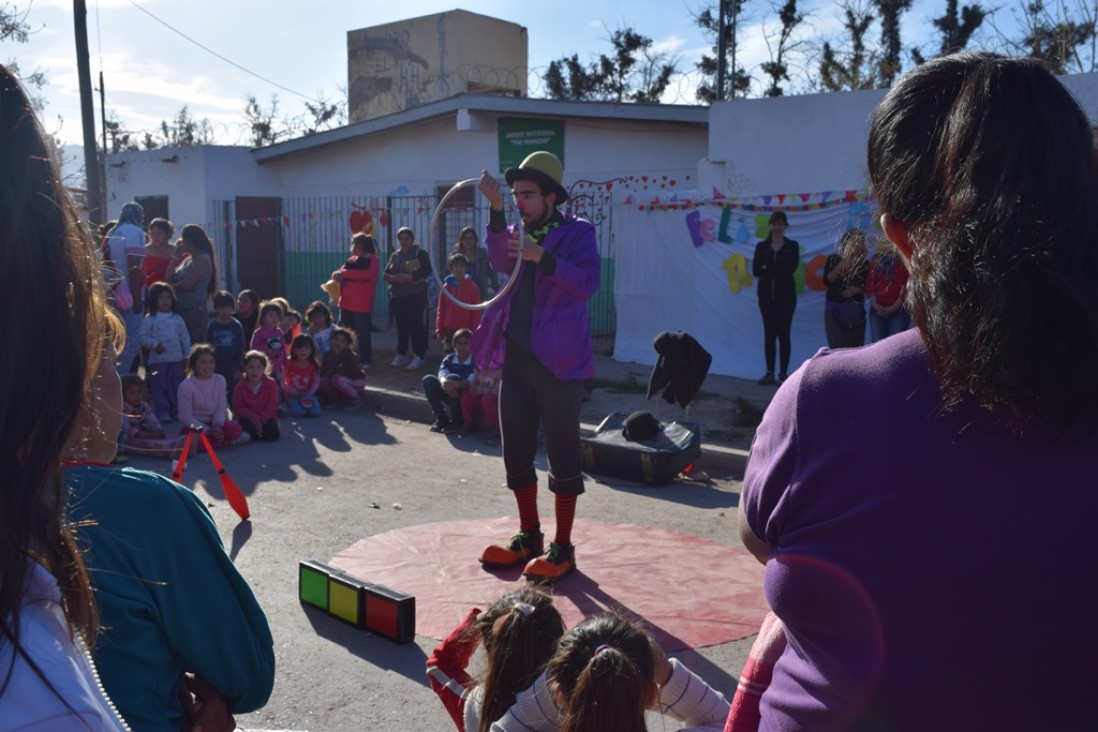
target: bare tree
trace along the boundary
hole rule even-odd
[[[890,87],[901,72],[901,54],[902,48],[900,28],[900,16],[911,7],[913,0],[872,0],[880,16],[881,30],[881,48],[879,60],[879,79],[883,87]]]
[[[583,65],[576,54],[551,62],[544,77],[549,97],[555,99],[648,102],[658,102],[676,69],[676,63],[665,54],[653,50],[653,40],[629,28],[619,28],[611,33],[609,40],[613,47],[612,55],[601,54],[596,61],[587,66]]]
[[[959,52],[965,49],[974,34],[982,25],[988,14],[986,10],[978,4],[959,6],[958,0],[948,0],[943,16],[933,19],[932,23],[940,34],[939,45],[935,57]],[[927,59],[918,48],[913,48],[910,52],[915,63],[920,65]]]
[[[877,55],[866,46],[866,35],[873,22],[873,15],[870,9],[851,0],[845,0],[839,5],[844,14],[844,30],[848,37],[842,46],[836,46],[829,42],[824,43],[819,69],[819,80],[822,87],[829,91],[877,88],[879,67]]]
[[[273,144],[288,135],[287,125],[277,121],[279,101],[277,94],[271,94],[269,107],[263,108],[258,102],[255,94],[250,94],[246,97],[245,116],[246,122],[249,126],[253,145],[257,147]]]
[[[159,130],[164,147],[205,145],[213,142],[213,133],[212,126],[207,117],[197,121],[190,112],[188,106],[184,105],[179,111],[171,122],[162,121]]]
[[[764,94],[771,97],[783,95],[782,81],[790,81],[787,53],[792,49],[792,37],[795,30],[803,21],[805,17],[803,12],[798,11],[796,0],[787,0],[780,8],[776,8],[781,25],[777,35],[776,43],[772,44],[770,38],[766,38],[771,58],[760,67],[764,74],[770,77],[770,82]]]

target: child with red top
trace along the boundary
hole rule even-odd
[[[445,292],[439,292],[436,321],[436,335],[443,343],[446,354],[453,352],[453,337],[455,332],[467,328],[470,332],[475,331],[480,321],[481,311],[465,309],[452,302]],[[479,289],[473,278],[467,275],[468,261],[463,253],[453,253],[448,259],[448,268],[451,274],[444,280],[444,289],[461,302],[472,304],[478,304],[482,301]]]
[[[250,349],[258,351],[265,355],[269,363],[269,373],[275,379],[276,383],[280,382],[285,364],[284,339],[284,334],[280,326],[282,318],[282,309],[280,305],[272,301],[267,301],[261,305],[259,313],[259,325],[254,332],[250,344]]]
[[[321,393],[336,402],[346,402],[350,408],[358,408],[363,404],[362,391],[366,385],[365,376],[353,347],[353,333],[346,328],[337,327],[332,329],[329,341],[330,349],[323,357],[321,364]]]
[[[277,410],[279,402],[278,384],[266,374],[268,363],[266,356],[261,352],[253,350],[244,355],[244,377],[235,387],[232,400],[232,409],[243,430],[253,438],[265,441],[274,441],[280,438]]]
[[[340,296],[338,304],[340,309],[340,324],[351,329],[358,337],[358,350],[363,368],[369,368],[372,360],[372,313],[379,271],[375,239],[364,234],[357,234],[352,238],[351,255],[339,270],[332,273],[331,278],[340,284]]]
[[[865,294],[870,299],[871,307],[869,315],[870,330],[872,342],[876,342],[884,338],[911,328],[910,318],[905,307],[906,297],[906,287],[909,274],[895,246],[885,239],[878,247],[870,263],[866,279]]]
[[[293,417],[318,417],[321,413],[321,407],[316,395],[320,385],[320,364],[316,354],[316,347],[312,337],[307,334],[300,334],[294,338],[291,347],[292,356],[285,366],[282,385],[289,412]]]

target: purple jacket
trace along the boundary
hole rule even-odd
[[[553,275],[545,276],[538,267],[535,277],[535,301],[531,331],[531,343],[535,357],[560,380],[583,380],[594,376],[594,365],[587,302],[598,289],[600,278],[600,262],[594,228],[589,222],[568,215],[562,224],[547,233],[541,245],[557,258]],[[475,362],[483,368],[502,369],[505,353],[505,331],[509,321],[511,301],[516,289],[510,289],[504,298],[487,308],[470,344]],[[515,264],[506,247],[514,227],[509,227],[499,232],[487,231],[486,243],[489,261],[495,272],[511,273]],[[517,275],[520,279],[526,267],[539,266],[526,260]]]

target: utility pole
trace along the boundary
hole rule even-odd
[[[715,101],[723,101],[725,93],[726,60],[725,17],[725,5],[728,0],[719,0],[718,5],[718,62]]]
[[[104,222],[103,199],[95,133],[94,102],[90,73],[89,51],[86,22],[87,13],[85,0],[74,0],[74,25],[81,107],[86,180],[88,217],[91,225],[96,226]]]

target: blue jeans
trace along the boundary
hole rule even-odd
[[[315,395],[310,397],[302,397],[292,396],[287,399],[287,408],[291,415],[298,418],[309,416],[310,417],[318,417],[321,413],[321,408],[318,400]],[[307,407],[302,403],[302,399],[309,399],[311,404]]]
[[[889,336],[905,331],[911,327],[910,317],[903,307],[888,317],[880,317],[871,307],[868,315],[871,337],[871,341],[875,343]]]

